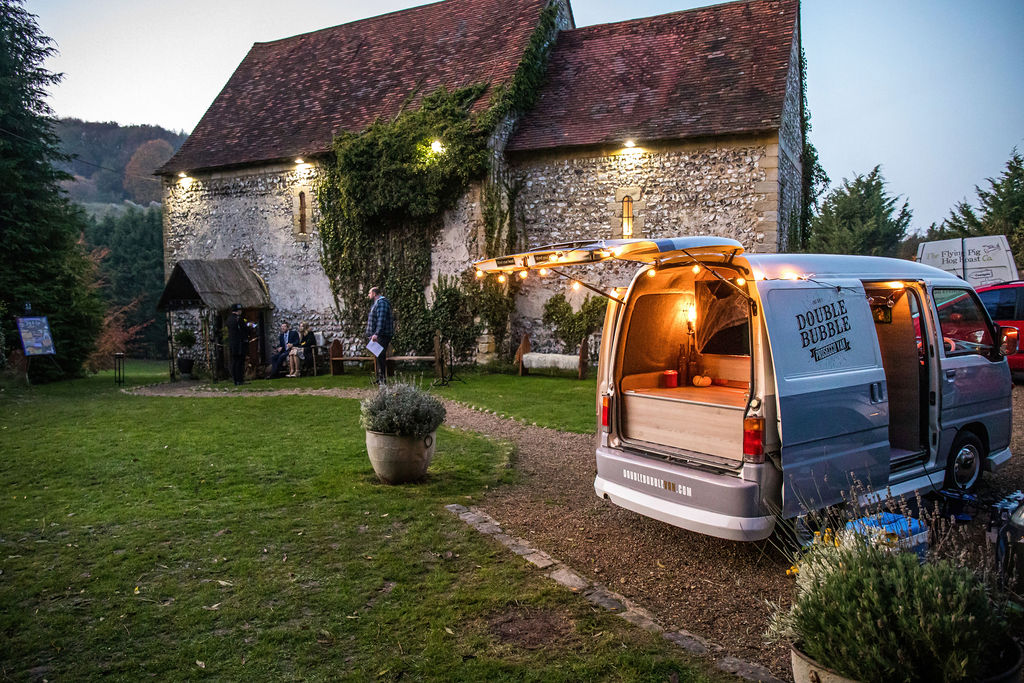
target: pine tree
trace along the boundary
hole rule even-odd
[[[32,372],[34,380],[78,374],[93,345],[102,320],[103,308],[94,286],[95,268],[80,241],[86,222],[84,214],[68,202],[58,184],[68,176],[54,167],[54,163],[65,160],[53,129],[52,113],[44,99],[47,89],[60,81],[60,75],[46,71],[41,64],[54,50],[49,39],[40,32],[33,15],[26,11],[21,0],[0,0],[0,301],[8,311],[2,322],[7,353],[20,345],[12,317],[23,313],[26,302],[31,303],[33,315],[48,315],[57,353],[56,358],[60,371],[50,363],[33,363]]]
[[[819,214],[811,220],[810,250],[814,252],[882,256],[899,256],[900,242],[904,239],[913,214],[905,202],[897,208],[899,197],[891,196],[886,192],[885,181],[878,165],[868,175],[856,175],[852,180],[844,179],[842,186],[830,192],[823,203]]]
[[[978,204],[977,210],[965,201],[959,201],[939,227],[933,224],[928,231],[927,238],[931,240],[990,235],[1007,235],[1017,264],[1024,264],[1024,157],[1014,148],[1003,172],[998,178],[987,178],[989,189],[985,190],[975,186]]]

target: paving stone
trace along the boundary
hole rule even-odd
[[[491,522],[474,523],[472,526],[482,533],[490,535],[499,534],[502,530],[499,526]]]
[[[663,637],[678,646],[694,654],[702,655],[708,653],[709,649],[703,640],[685,631],[676,631],[672,632],[664,632]]]
[[[597,589],[586,593],[585,598],[592,603],[610,611],[617,612],[624,611],[626,608],[624,604],[618,600],[608,591],[601,589]]]
[[[550,573],[548,576],[558,583],[574,591],[578,591],[589,587],[590,583],[571,570],[563,566]]]
[[[757,681],[763,683],[783,683],[783,681],[773,676],[769,670],[764,667],[741,660],[734,657],[727,656],[716,660],[715,667],[721,670],[751,681]]]
[[[557,563],[549,556],[547,554],[540,551],[535,551],[531,554],[523,556],[525,559],[539,568],[545,569]]]
[[[630,609],[617,615],[635,625],[648,631],[657,633],[663,631],[662,627],[638,610]]]
[[[445,506],[445,509],[457,515],[459,515],[464,512],[468,512],[468,509],[464,506],[457,504],[450,504]]]

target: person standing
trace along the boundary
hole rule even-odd
[[[380,344],[383,350],[375,357],[376,380],[377,385],[385,385],[387,374],[387,350],[394,333],[394,323],[392,309],[389,301],[380,291],[379,287],[371,287],[368,296],[373,303],[369,313],[366,329],[366,333],[370,341]]]
[[[227,321],[229,354],[230,352],[231,373],[235,386],[243,385],[244,381],[244,365],[249,345],[248,326],[242,317],[242,306],[238,303],[233,303],[230,308],[230,314]]]

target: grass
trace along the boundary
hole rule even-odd
[[[4,678],[224,679],[553,680],[708,680],[715,677],[660,639],[596,608],[547,579],[493,541],[470,529],[442,508],[449,503],[474,504],[487,490],[512,478],[510,447],[465,432],[443,429],[427,482],[393,488],[376,483],[365,455],[356,401],[308,396],[193,398],[143,398],[118,393],[108,372],[90,379],[0,392],[0,664]],[[506,618],[533,616],[556,625],[532,649],[502,638],[492,625]],[[159,365],[129,364],[128,383],[149,383],[165,372]]]

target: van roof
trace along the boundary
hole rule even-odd
[[[775,279],[794,273],[799,277],[842,277],[890,279],[926,279],[936,281],[947,281],[951,284],[966,284],[963,280],[937,268],[913,261],[883,257],[825,254],[756,254],[747,252],[738,258],[747,261],[753,270],[761,271],[766,278]]]

